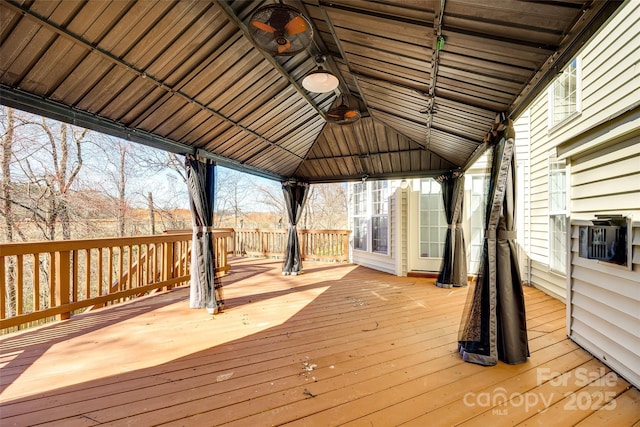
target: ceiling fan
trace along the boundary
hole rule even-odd
[[[313,31],[310,21],[299,11],[295,8],[282,3],[278,3],[261,7],[254,12],[251,17],[249,23],[249,32],[252,38],[259,48],[273,55],[277,55],[292,56],[304,50],[311,42],[313,35]]]
[[[345,104],[343,97],[340,105],[329,110],[326,115],[327,121],[332,123],[336,123],[341,125],[353,123],[362,118],[360,113],[356,108],[352,108]]]

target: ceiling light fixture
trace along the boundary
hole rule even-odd
[[[325,62],[326,58],[324,55],[316,55],[316,62],[319,63],[319,69],[309,73],[302,79],[302,86],[310,92],[319,93],[324,93],[334,91],[339,85],[339,80],[335,75],[328,71],[323,69],[321,64]]]

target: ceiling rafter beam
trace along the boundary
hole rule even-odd
[[[196,100],[192,97],[179,90],[176,90],[164,82],[148,74],[142,70],[127,62],[108,51],[97,46],[80,36],[71,32],[46,18],[16,3],[12,0],[4,0],[7,6],[25,17],[34,21],[53,32],[70,40],[74,43],[80,45],[89,50],[101,56],[111,62],[135,74],[140,78],[151,82],[159,88],[164,90],[172,95],[175,95],[228,123],[234,127],[283,151],[303,161],[302,157],[260,134],[254,131],[225,115],[219,111],[204,104]]]
[[[394,173],[377,174],[373,173],[365,177],[367,181],[398,179],[413,178],[413,177],[420,178],[438,177],[439,176],[451,172],[452,169],[433,169],[435,170],[423,171],[409,171]],[[316,184],[340,182],[361,182],[363,177],[360,175],[337,175],[330,178],[315,179],[305,178],[307,180],[312,184]]]
[[[348,154],[336,156],[314,157],[309,157],[306,159],[312,161],[329,160],[333,160],[345,158],[364,157],[378,156],[395,154],[410,153],[421,153],[425,151],[425,150],[417,148],[419,149],[408,149],[388,151],[376,152],[371,152],[366,155],[354,154]]]

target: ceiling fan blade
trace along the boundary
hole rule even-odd
[[[307,30],[308,26],[304,18],[300,16],[296,16],[296,17],[286,24],[284,29],[285,29],[286,34],[291,35],[295,35],[303,32]]]
[[[286,44],[280,45],[280,43],[277,47],[278,49],[278,53],[281,54],[288,51],[291,47],[291,45],[289,41],[287,41]]]
[[[273,33],[277,30],[273,27],[265,23],[256,20],[252,20],[254,21],[251,21],[251,25],[266,32]]]

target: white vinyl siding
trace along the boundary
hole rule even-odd
[[[632,229],[632,242],[633,270],[604,262],[579,257],[578,250],[579,225],[590,225],[590,221],[572,221],[572,234],[571,238],[572,260],[570,282],[567,298],[569,303],[568,310],[567,330],[569,337],[637,387],[640,387],[640,302],[640,223],[634,222]]]
[[[640,388],[640,222],[640,118],[638,114],[640,103],[640,68],[637,63],[640,49],[640,2],[629,1],[625,3],[603,30],[598,33],[581,54],[583,62],[582,114],[574,119],[561,135],[557,135],[558,155],[567,159],[570,171],[569,210],[571,217],[566,299],[567,303],[567,332],[569,337],[634,385]],[[579,256],[579,227],[589,225],[596,215],[617,214],[633,219],[629,235],[631,268]]]
[[[516,229],[517,233],[516,242],[518,254],[518,262],[520,269],[522,281],[526,284],[531,284],[530,268],[531,262],[529,255],[531,246],[530,241],[531,234],[529,217],[527,214],[531,208],[530,169],[530,155],[531,133],[530,112],[527,108],[515,122],[514,126],[516,133],[516,148],[515,156],[517,172],[516,205]]]
[[[564,156],[569,164],[569,185],[570,201],[566,211],[572,219],[591,219],[595,213],[623,213],[636,212],[634,219],[640,217],[640,197],[630,197],[631,193],[640,186],[639,160],[627,153],[635,143],[627,140],[627,152],[623,155],[613,156],[594,150],[602,144],[615,144],[617,139],[632,136],[638,126],[637,111],[640,100],[640,70],[637,53],[640,49],[640,2],[626,2],[604,28],[598,32],[576,57],[580,75],[575,87],[579,89],[578,114],[572,114],[550,127],[550,112],[549,91],[540,95],[529,106],[530,155],[528,189],[529,205],[524,222],[527,228],[525,236],[531,284],[564,302],[567,288],[565,275],[556,273],[552,268],[549,215],[549,154],[565,143],[564,153],[575,151],[574,146],[583,145],[585,156],[577,165],[571,155]],[[600,130],[621,114],[620,124],[613,130]]]
[[[527,227],[525,239],[528,245],[526,258],[529,263],[528,270],[525,280],[529,280],[532,285],[557,298],[564,301],[566,292],[566,281],[564,275],[558,274],[552,271],[550,258],[549,183],[549,153],[555,151],[555,139],[549,136],[547,119],[548,101],[546,97],[540,96],[529,108],[530,132],[530,158],[528,166],[529,177],[527,218],[523,221]]]

